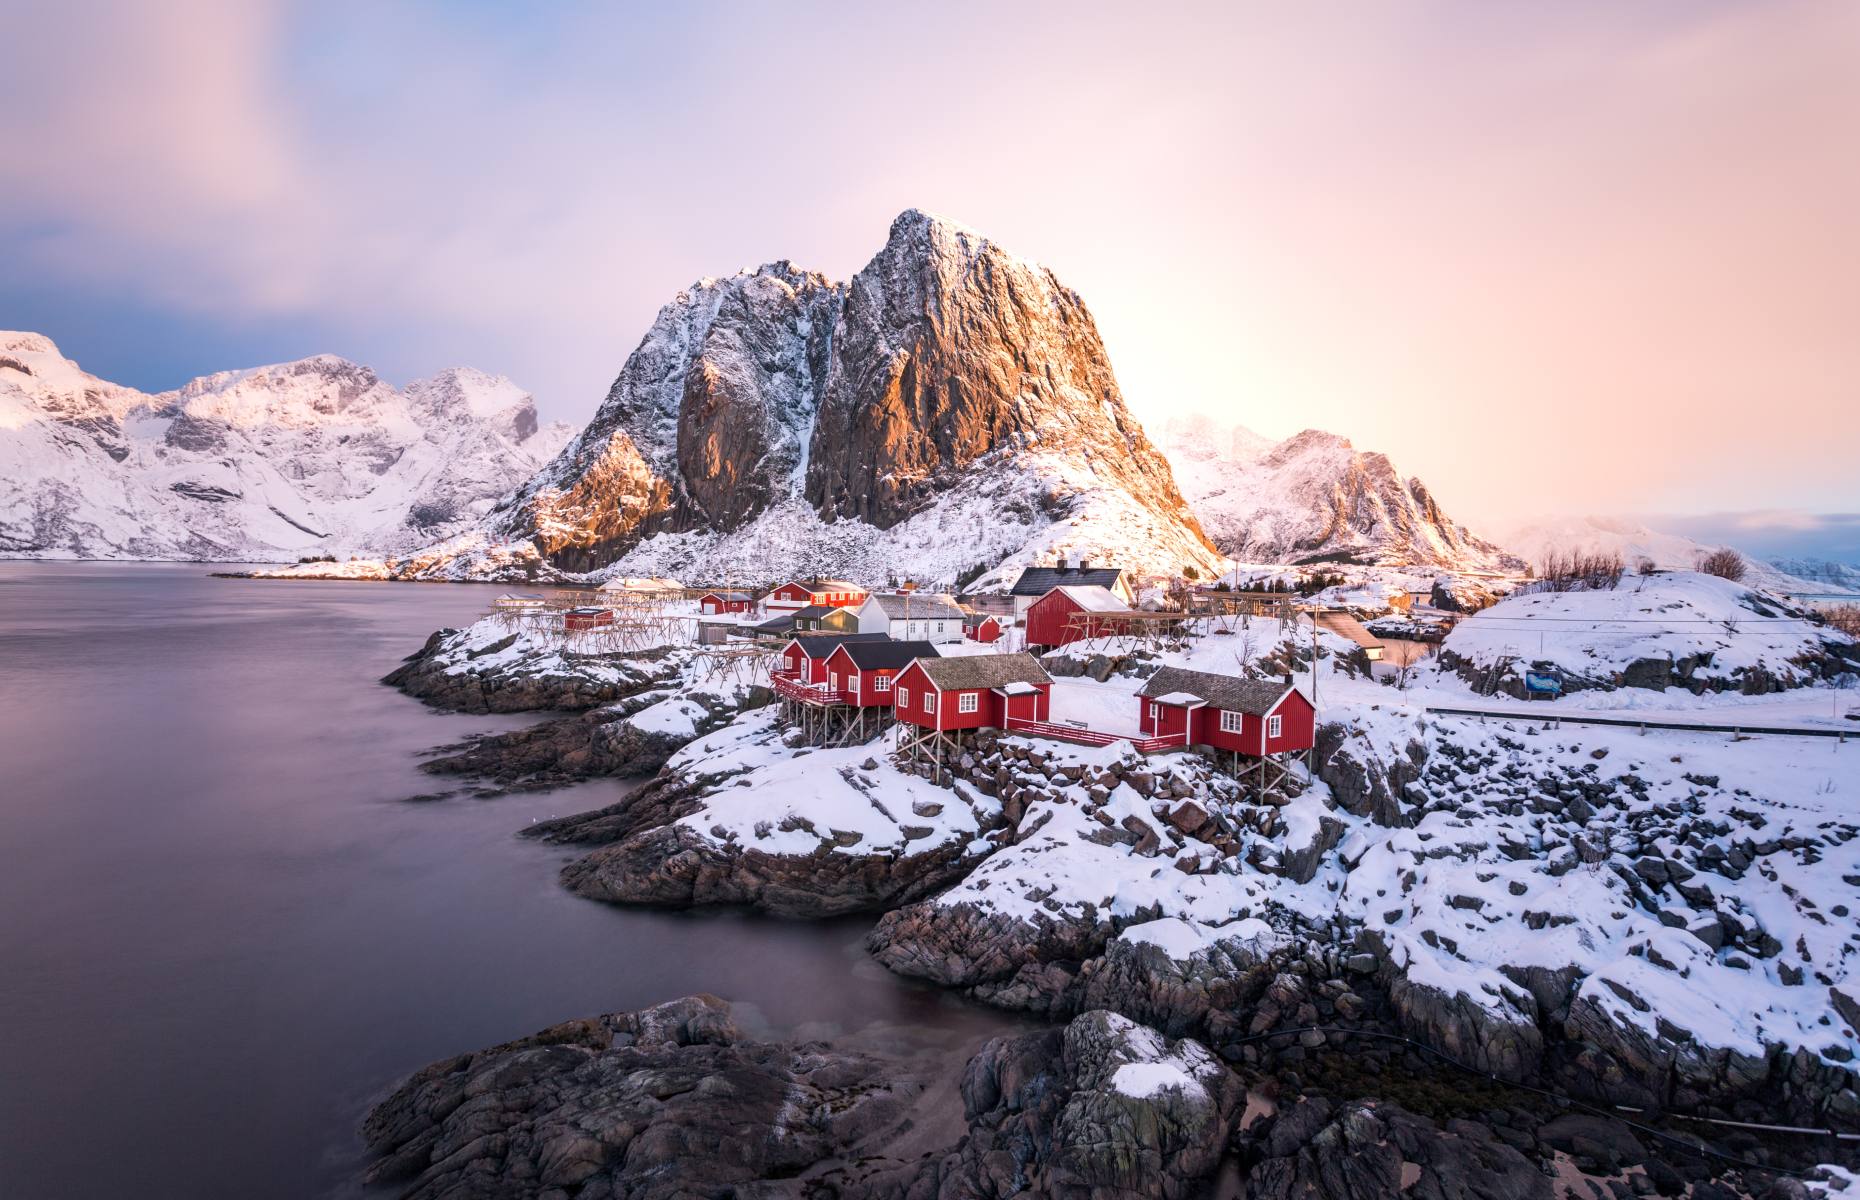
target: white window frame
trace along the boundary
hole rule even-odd
[[[937,711],[936,696],[932,690],[926,689],[922,694],[922,708],[925,713],[929,714],[933,714]]]
[[[1244,731],[1244,713],[1227,710],[1221,710],[1219,726],[1221,732],[1238,734]]]
[[[875,679],[874,690],[878,692],[889,692],[892,688],[892,677],[888,675],[880,674]]]
[[[964,692],[959,694],[958,714],[971,714],[979,711],[979,692]]]
[[[858,672],[853,672],[848,674],[846,684],[846,690],[850,692],[858,692],[860,689],[860,677]]]
[[[1275,714],[1267,717],[1266,735],[1268,739],[1274,739],[1282,736],[1282,715]]]
[[[1158,703],[1154,701],[1150,701],[1148,705],[1148,715],[1152,723],[1156,722],[1159,717],[1159,707]]]
[[[917,634],[917,621],[907,621],[907,636]]]
[[[830,671],[828,679],[828,690],[836,692],[840,690],[839,683],[840,677],[838,671]]]
[[[910,693],[908,688],[898,688],[896,694],[896,705],[901,709],[906,709],[909,705]]]

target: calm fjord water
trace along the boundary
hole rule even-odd
[[[624,789],[609,781],[542,795],[407,803],[446,784],[416,771],[418,753],[473,731],[518,727],[537,718],[439,714],[375,682],[434,629],[473,620],[495,592],[479,586],[220,581],[200,566],[0,563],[0,1196],[292,1197],[344,1193],[361,1165],[356,1127],[368,1104],[416,1066],[571,1018],[706,990],[747,1004],[777,1031],[819,1035],[897,1023],[966,1042],[1006,1021],[890,978],[860,954],[864,920],[811,926],[742,917],[626,911],[574,899],[554,879],[566,853],[512,836],[527,821],[611,803]]]

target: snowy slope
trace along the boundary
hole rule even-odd
[[[1594,515],[1532,518],[1500,531],[1504,545],[1535,565],[1553,552],[1618,553],[1631,571],[1643,559],[1664,570],[1691,570],[1715,548],[1681,535],[1657,531],[1628,518]],[[1840,583],[1809,580],[1790,573],[1786,566],[1775,565],[1746,554],[1747,584],[1778,592],[1841,591]],[[1860,586],[1860,572],[1855,573],[1855,584]]]
[[[1162,443],[1185,497],[1218,547],[1232,558],[1256,562],[1349,562],[1377,565],[1425,565],[1467,570],[1508,570],[1520,565],[1498,546],[1478,537],[1445,515],[1419,478],[1402,479],[1385,454],[1357,451],[1346,438],[1310,429],[1275,444],[1248,430],[1198,416],[1167,423]]]
[[[304,556],[407,551],[468,528],[567,440],[564,427],[539,426],[532,398],[508,381],[468,369],[452,369],[398,391],[361,366],[330,356],[202,377],[173,392],[151,395],[96,379],[61,354],[49,339],[30,333],[0,333],[0,553],[18,556],[280,561]]]
[[[1860,662],[1860,649],[1837,631],[1812,623],[1808,613],[1743,585],[1690,570],[1624,578],[1613,588],[1564,592],[1538,591],[1509,597],[1458,624],[1442,645],[1442,662],[1462,661],[1473,673],[1512,660],[1508,675],[1516,675],[1526,663],[1558,670],[1568,690],[1579,684],[1599,688],[1673,685],[1681,678],[1696,690],[1740,689],[1761,692],[1812,684],[1822,677],[1820,663]]]

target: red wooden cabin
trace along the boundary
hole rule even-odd
[[[892,684],[896,718],[925,729],[948,731],[984,728],[1006,728],[1008,717],[1043,721],[1049,716],[1051,679],[1029,654],[918,658],[896,674]]]
[[[1254,757],[1309,750],[1314,742],[1315,710],[1309,699],[1288,681],[1253,680],[1165,666],[1150,677],[1138,694],[1140,728],[1147,737],[1186,735],[1183,744],[1207,746]]]
[[[934,644],[927,641],[886,640],[842,641],[828,657],[825,664],[828,691],[844,693],[847,703],[860,707],[890,707],[893,702],[893,685],[896,675],[917,658],[935,658],[939,654]]]
[[[1029,607],[1026,618],[1026,643],[1030,646],[1057,647],[1085,638],[1120,635],[1130,632],[1130,621],[1121,619],[1134,615],[1125,603],[1108,589],[1098,586],[1067,586],[1052,588]]]
[[[992,615],[980,613],[972,613],[964,616],[964,639],[981,643],[993,643],[1002,636],[1003,630],[999,619]]]
[[[777,671],[801,683],[809,685],[824,685],[828,678],[827,660],[840,645],[848,641],[874,642],[887,640],[883,634],[810,634],[790,639],[781,652],[782,662]]]
[[[699,603],[700,611],[706,615],[737,614],[749,612],[755,602],[747,593],[733,592],[710,592],[700,597]]]
[[[763,597],[762,602],[767,609],[797,609],[817,605],[829,607],[852,607],[864,603],[868,593],[854,584],[841,580],[817,580],[809,582],[790,581],[779,586]]]
[[[611,626],[614,620],[613,610],[593,607],[581,607],[566,611],[563,615],[563,629],[568,632],[587,630],[603,626]]]

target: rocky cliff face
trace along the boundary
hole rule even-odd
[[[1222,552],[1238,560],[1256,562],[1349,562],[1376,565],[1423,565],[1465,569],[1512,569],[1523,564],[1513,556],[1448,517],[1419,478],[1403,479],[1385,454],[1357,451],[1346,438],[1311,429],[1275,444],[1241,427],[1223,428],[1203,418],[1170,424],[1163,440],[1185,495]]]
[[[656,572],[740,564],[750,545],[794,548],[773,573],[808,568],[857,572],[866,558],[935,579],[1019,554],[1049,557],[1068,546],[1155,570],[1214,569],[1219,560],[1175,486],[1167,464],[1126,409],[1095,326],[1081,299],[1045,269],[1020,261],[978,234],[912,210],[895,220],[885,247],[848,285],[837,284],[784,262],[692,287],[666,306],[624,368],[589,428],[500,511],[493,535],[531,541],[558,570],[583,571],[618,562]]]
[[[398,391],[365,367],[331,356],[202,377],[172,392],[150,395],[91,377],[40,334],[0,333],[0,552],[28,556],[169,558],[273,561],[311,555],[410,550],[470,527],[565,441],[566,429],[539,424],[532,399],[509,381],[468,369],[452,369]]]
[[[503,507],[494,531],[505,538],[530,538],[554,566],[573,571],[603,566],[652,533],[736,530],[794,490],[806,466],[811,429],[827,371],[831,338],[842,293],[840,286],[783,262],[721,280],[703,280],[666,305],[626,364],[588,427]]]

